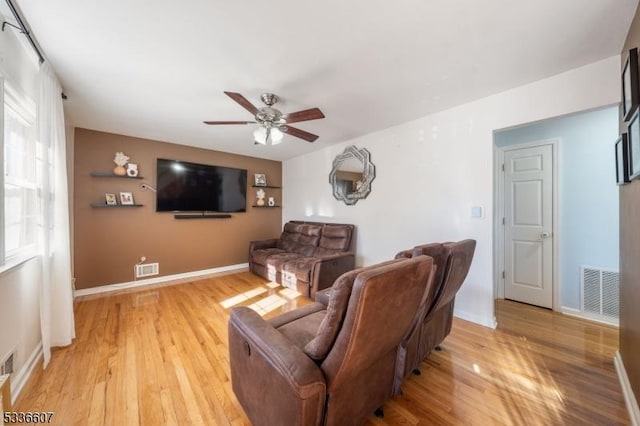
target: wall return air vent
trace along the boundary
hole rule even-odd
[[[147,264],[137,264],[135,267],[135,278],[142,278],[150,276],[159,275],[159,263],[149,263]]]
[[[619,272],[615,271],[592,267],[582,266],[581,269],[582,294],[582,311],[589,316],[613,324],[617,324],[619,320]]]

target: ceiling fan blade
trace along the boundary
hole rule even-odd
[[[258,112],[258,108],[256,107],[242,95],[238,93],[225,91],[224,93],[247,110],[252,114],[254,115]]]
[[[325,116],[320,109],[316,108],[309,109],[295,112],[289,114],[285,114],[283,117],[287,123],[293,123],[297,122],[313,120],[325,118]]]
[[[319,138],[319,136],[313,134],[300,129],[289,126],[281,126],[280,130],[292,136],[300,138],[309,142],[313,142]]]
[[[243,124],[241,125],[255,123],[255,121],[203,121],[203,123],[210,125],[238,125]]]

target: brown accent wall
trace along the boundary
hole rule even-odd
[[[620,293],[620,353],[635,396],[640,399],[640,237],[640,180],[635,180],[629,184],[620,187],[620,267],[621,274]],[[640,47],[640,13],[638,9],[629,31],[622,53],[622,59],[621,70],[627,55],[628,50],[634,47]],[[626,126],[621,119],[620,131],[626,132]]]
[[[147,262],[159,262],[160,276],[195,271],[247,262],[248,244],[250,240],[279,237],[282,227],[281,208],[253,208],[256,188],[252,188],[254,173],[265,173],[269,185],[280,186],[282,182],[282,162],[261,159],[139,138],[75,128],[74,183],[74,270],[77,289],[134,281],[134,265],[145,255]],[[210,219],[176,220],[172,213],[156,213],[155,208],[155,193],[139,187],[144,182],[156,187],[156,158],[162,158],[248,169],[247,213],[232,213],[231,219]],[[137,163],[143,180],[94,177],[90,176],[91,172],[108,172],[114,169],[113,157],[120,150],[130,157],[130,162]],[[145,206],[138,208],[91,208],[91,203],[104,201],[105,192],[117,194],[122,191],[132,192],[135,202]],[[281,203],[281,189],[266,189],[267,196],[275,196],[277,204]]]

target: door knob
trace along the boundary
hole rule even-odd
[[[546,232],[541,232],[540,237],[544,239],[544,238],[548,238],[552,235],[550,234],[552,233],[544,231]]]

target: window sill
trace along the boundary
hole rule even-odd
[[[30,253],[32,254],[27,254],[13,258],[7,261],[4,265],[0,265],[0,276],[13,270],[17,268],[26,263],[32,259],[38,257],[38,254],[34,253]]]

